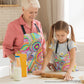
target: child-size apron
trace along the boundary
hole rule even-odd
[[[34,33],[26,34],[25,29],[24,31],[24,27],[22,24],[21,26],[24,36],[24,41],[23,45],[20,50],[21,51],[16,52],[18,53],[27,54],[27,69],[28,73],[36,70],[40,70],[43,62],[43,55],[42,46],[41,41],[42,43],[42,38],[40,34],[40,31],[37,25],[34,23],[35,26],[38,32],[39,33]]]
[[[68,45],[68,39],[67,42],[67,50],[68,50],[67,54],[63,55],[65,56],[57,55],[58,42],[58,40],[56,44],[55,56],[55,60],[54,65],[56,69],[56,71],[67,71],[70,65],[70,55]],[[77,67],[75,66],[77,65],[75,65],[72,71],[78,71]]]

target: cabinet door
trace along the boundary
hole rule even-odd
[[[0,4],[2,5],[6,4],[4,5],[9,4],[10,4],[10,1],[8,0],[0,0]]]
[[[11,5],[9,4],[13,5],[16,5],[17,4],[17,0],[0,0],[0,4],[2,5],[6,4],[4,5]]]
[[[17,0],[12,0],[12,4],[15,4],[13,5],[17,4]]]
[[[22,0],[0,0],[0,6],[19,6],[21,1]]]

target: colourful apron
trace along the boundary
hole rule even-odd
[[[28,73],[36,70],[40,70],[43,62],[43,57],[42,44],[41,45],[42,39],[40,33],[40,31],[37,25],[34,23],[35,26],[38,32],[39,33],[34,33],[26,34],[25,30],[24,29],[23,25],[21,25],[22,30],[24,35],[24,41],[23,45],[20,50],[21,51],[16,52],[18,53],[27,54],[27,69]]]
[[[67,42],[67,50],[68,50],[67,54],[63,56],[57,55],[58,42],[59,41],[57,41],[55,53],[55,60],[54,65],[56,69],[56,71],[67,71],[70,65],[70,57],[68,45],[68,39]],[[78,71],[77,67],[75,66],[77,65],[75,65],[72,71]]]

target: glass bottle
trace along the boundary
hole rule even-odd
[[[13,68],[14,66],[12,61],[10,61],[10,71],[9,69],[10,73],[10,78],[13,78],[13,71],[14,69]]]
[[[14,70],[13,75],[14,80],[21,80],[22,76],[21,69],[20,56],[15,56],[14,67],[14,68],[13,72]]]

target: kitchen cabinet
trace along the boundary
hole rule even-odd
[[[20,0],[0,0],[0,7],[7,7],[16,6],[14,7],[19,6],[19,4]]]

